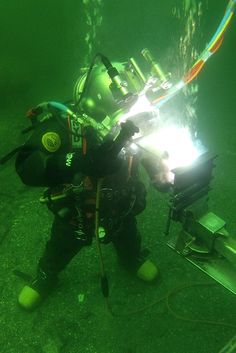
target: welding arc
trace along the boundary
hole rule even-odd
[[[225,14],[222,20],[212,38],[209,43],[205,49],[201,54],[198,59],[194,64],[177,84],[169,90],[167,94],[157,98],[152,101],[156,108],[160,108],[164,104],[173,97],[188,84],[194,80],[198,75],[204,66],[207,61],[220,47],[222,43],[224,38],[224,34],[228,27],[234,14],[236,6],[236,0],[230,0],[227,7]]]

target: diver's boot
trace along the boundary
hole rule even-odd
[[[18,302],[21,307],[28,311],[32,311],[38,307],[41,303],[51,292],[55,287],[57,281],[57,277],[48,277],[43,271],[39,271],[38,275],[37,276],[29,285],[25,285],[21,291],[18,297]]]
[[[145,249],[141,250],[138,261],[138,265],[136,268],[136,273],[137,277],[146,282],[151,282],[155,280],[159,275],[159,272],[157,268],[153,262],[148,258],[150,254],[150,250],[147,248],[143,248]]]
[[[139,278],[146,282],[151,282],[155,280],[158,277],[159,273],[157,268],[153,262],[151,260],[147,259],[146,259],[138,268],[136,273],[138,277]]]
[[[21,291],[18,297],[18,302],[21,307],[28,311],[31,311],[35,309],[41,303],[42,299],[39,292],[30,287],[30,285],[25,285]]]

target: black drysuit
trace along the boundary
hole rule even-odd
[[[131,159],[126,156],[118,158],[117,156],[123,146],[118,136],[117,142],[110,141],[99,143],[94,130],[89,127],[80,129],[81,138],[73,135],[69,132],[67,120],[59,122],[56,118],[52,118],[36,128],[16,158],[16,170],[25,185],[49,187],[44,196],[48,201],[48,207],[55,215],[51,230],[51,236],[46,245],[44,253],[39,262],[38,273],[44,276],[51,283],[83,246],[91,244],[94,233],[94,223],[96,184],[98,178],[102,177],[100,200],[99,222],[106,234],[104,242],[112,242],[122,263],[130,269],[135,271],[143,260],[141,254],[141,239],[137,229],[135,216],[145,208],[146,191],[144,186],[138,179],[138,157],[134,157],[131,165]],[[57,195],[64,189],[71,190],[65,198],[53,202],[53,195]]]

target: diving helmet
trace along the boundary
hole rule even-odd
[[[115,125],[119,119],[126,111],[131,106],[132,100],[142,89],[144,84],[129,62],[122,63],[118,62],[112,63],[112,67],[116,70],[117,74],[111,76],[103,63],[97,63],[89,73],[89,69],[85,69],[81,76],[78,77],[74,87],[74,102],[79,102],[78,109],[82,112],[98,122],[111,127]]]

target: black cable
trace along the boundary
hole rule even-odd
[[[105,67],[107,70],[110,77],[116,76],[118,73],[118,72],[112,65],[110,61],[106,56],[101,53],[98,52],[93,58],[88,70],[87,75],[85,80],[83,89],[78,100],[75,102],[75,106],[78,106],[81,102],[86,92],[89,81],[91,74],[92,71],[95,65],[97,58],[100,57],[102,63]]]
[[[97,53],[93,58],[88,70],[86,78],[84,84],[84,86],[79,98],[75,103],[76,108],[80,103],[81,103],[82,99],[84,96],[86,92],[89,81],[91,74],[92,71],[95,65],[96,61],[98,57],[103,57],[103,55],[99,53]]]

